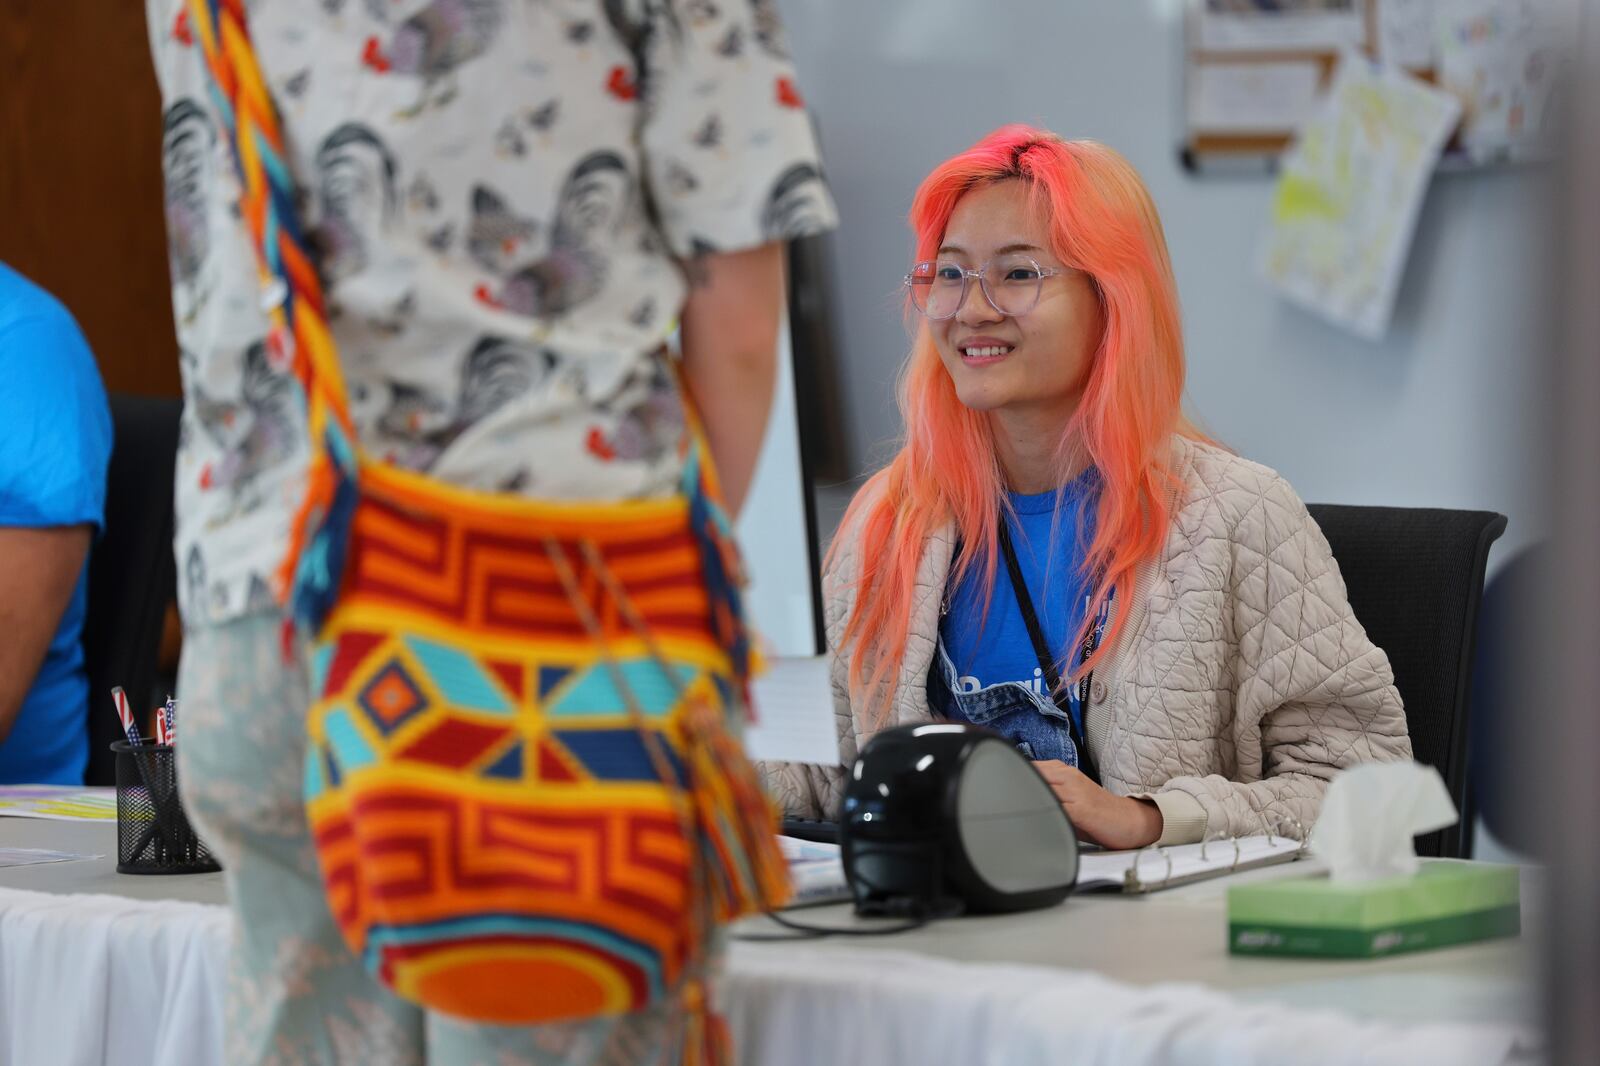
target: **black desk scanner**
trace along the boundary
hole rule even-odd
[[[880,733],[861,751],[848,780],[839,823],[843,863],[859,914],[939,916],[965,912],[1007,912],[1050,906],[1066,898],[1078,875],[1078,848],[1074,827],[1049,786],[1026,759],[998,734],[958,723],[897,727]]]

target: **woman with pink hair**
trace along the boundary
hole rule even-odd
[[[911,213],[917,258],[904,283],[919,323],[900,387],[905,444],[851,502],[824,568],[826,612],[843,766],[881,728],[942,719],[982,725],[1009,738],[1050,783],[1083,837],[1114,849],[1198,841],[1208,836],[1310,828],[1330,777],[1356,762],[1411,758],[1406,722],[1387,658],[1356,621],[1326,541],[1294,491],[1275,472],[1225,451],[1190,424],[1180,410],[1185,368],[1176,288],[1157,211],[1136,171],[1109,147],[1008,125],[936,168],[917,190]],[[768,780],[789,814],[831,818],[842,796],[842,768],[771,766]]]

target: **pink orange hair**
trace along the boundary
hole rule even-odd
[[[1048,226],[1052,248],[1063,264],[1089,274],[1101,298],[1105,331],[1086,375],[1080,405],[1061,433],[1061,485],[1084,459],[1098,469],[1100,484],[1094,535],[1082,562],[1096,610],[1116,587],[1127,593],[1136,567],[1158,554],[1167,535],[1175,476],[1169,465],[1169,444],[1174,432],[1197,436],[1180,412],[1185,368],[1176,290],[1161,224],[1148,191],[1132,166],[1114,150],[1093,142],[1064,140],[1046,131],[1010,124],[935,168],[916,192],[910,216],[919,260],[935,258],[950,216],[961,197],[976,187],[1012,178],[1026,182],[1033,208]],[[855,601],[835,653],[848,656],[852,693],[882,693],[903,664],[919,564],[929,536],[951,521],[963,548],[951,580],[959,581],[973,565],[982,567],[986,603],[996,575],[998,514],[1009,503],[987,416],[962,405],[924,321],[900,377],[899,400],[905,426],[905,442],[890,464],[872,477],[851,503],[828,559],[829,570],[848,537],[859,565]],[[1121,637],[1128,612],[1113,610],[1107,635],[1085,668],[1096,666]]]

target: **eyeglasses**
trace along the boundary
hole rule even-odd
[[[1041,267],[1035,259],[1023,254],[1007,254],[992,258],[977,270],[968,270],[958,263],[950,260],[918,262],[904,278],[914,306],[928,319],[941,320],[953,317],[964,304],[970,279],[977,279],[985,296],[992,307],[1002,315],[1014,317],[1026,314],[1037,304],[1043,279],[1067,273],[1063,269]]]

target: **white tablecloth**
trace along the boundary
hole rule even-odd
[[[61,895],[0,889],[0,1066],[216,1066],[221,1063],[223,1002],[229,938],[227,910],[216,906],[169,901],[151,902],[106,895]]]
[[[963,963],[889,949],[735,943],[730,951],[724,1001],[742,1063],[779,1066],[820,1064],[1016,1066],[1065,1062],[1125,1066],[1144,1064],[1395,1063],[1495,1064],[1512,1061],[1516,1036],[1506,1027],[1454,1025],[1399,1026],[1262,1003],[1248,1003],[1193,985],[1131,986],[1088,973],[1034,966]],[[228,945],[226,911],[213,905],[0,889],[0,1066],[216,1066],[220,1063],[222,1003]]]

